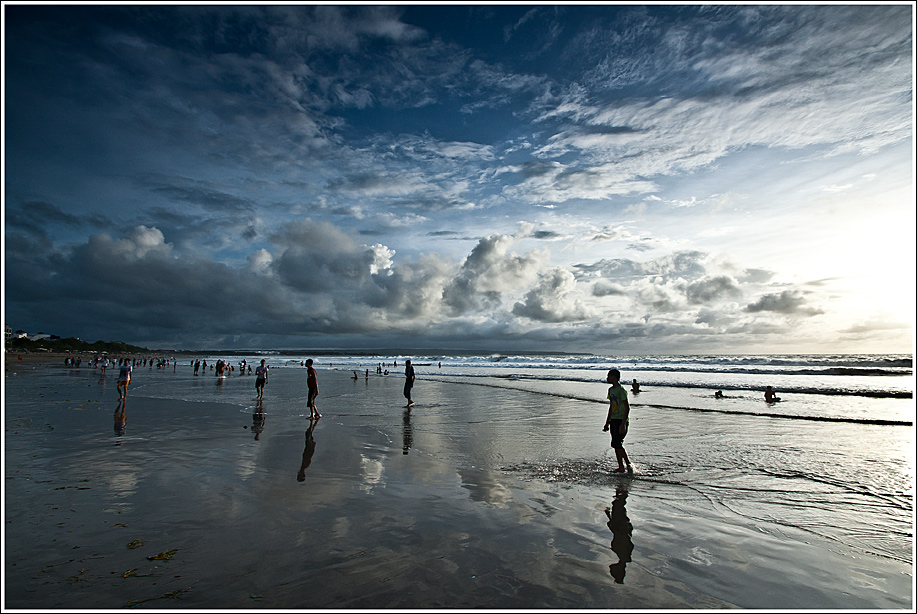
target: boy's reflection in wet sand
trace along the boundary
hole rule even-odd
[[[114,413],[114,431],[117,437],[125,435],[126,431],[126,416],[125,412],[126,406],[126,400],[124,399],[119,401]],[[119,441],[116,445],[120,445]]]
[[[318,419],[310,419],[310,426],[305,433],[305,445],[300,469],[297,475],[297,481],[301,482],[305,480],[305,474],[306,470],[311,464],[312,458],[315,451],[315,441],[313,436],[313,432],[318,422]]]
[[[409,408],[403,412],[403,454],[405,455],[409,454],[409,450],[413,443],[413,429],[411,423],[411,413]]]
[[[260,439],[260,435],[264,430],[266,420],[263,408],[262,401],[258,400],[255,411],[252,415],[252,431],[254,434],[254,438],[256,441]]]
[[[613,534],[611,549],[618,557],[618,562],[609,566],[610,573],[616,583],[623,584],[626,571],[626,563],[631,562],[631,554],[634,548],[632,538],[633,527],[627,515],[625,506],[627,494],[626,486],[617,486],[615,498],[610,508],[606,508],[605,512],[609,520],[607,525]]]

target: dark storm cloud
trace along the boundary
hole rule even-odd
[[[806,306],[806,299],[802,292],[791,290],[786,290],[779,293],[773,293],[762,296],[756,301],[747,305],[744,310],[751,313],[764,312],[772,312],[789,315],[796,314],[809,316],[818,315],[824,312],[820,309]]]
[[[703,304],[726,298],[736,298],[741,297],[742,293],[735,279],[727,276],[716,276],[709,278],[704,278],[693,282],[688,285],[686,289],[686,295],[690,303],[697,304]]]
[[[206,209],[212,209],[223,212],[228,211],[251,211],[256,207],[255,203],[247,199],[241,198],[223,191],[198,187],[164,186],[152,189],[153,191],[173,201],[180,201],[198,205]]]
[[[38,237],[47,237],[50,227],[61,227],[71,229],[96,229],[110,227],[112,222],[107,217],[100,215],[78,215],[66,212],[57,205],[41,201],[29,201],[5,211],[6,230],[11,230],[15,232],[23,232]]]

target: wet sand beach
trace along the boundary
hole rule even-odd
[[[913,479],[913,429],[802,424],[644,408],[634,419],[626,445],[637,470],[633,478],[613,476],[602,403],[419,378],[411,411],[404,409],[401,374],[352,378],[350,372],[319,369],[318,422],[307,420],[305,369],[272,369],[262,404],[255,401],[254,376],[194,377],[187,360],[175,369],[136,369],[126,403],[119,409],[115,375],[51,364],[20,364],[5,373],[4,608],[291,609],[345,608],[818,609],[909,609],[913,607],[913,539],[894,517],[860,515],[858,493],[837,485],[800,487],[794,474],[739,473],[730,459],[782,455],[780,462],[791,467],[794,458],[821,458],[827,467],[837,458],[866,453],[856,443],[879,438],[889,452],[888,480]],[[828,498],[842,498],[850,506],[819,507]]]

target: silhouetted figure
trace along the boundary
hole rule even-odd
[[[776,396],[775,392],[773,391],[771,386],[767,386],[765,392],[765,401],[769,403],[780,401],[780,398]]]
[[[313,359],[307,359],[305,364],[307,369],[307,387],[308,391],[307,404],[310,410],[310,419],[317,419],[321,417],[317,410],[316,404],[315,402],[319,392],[317,381],[317,374],[313,366]]]
[[[635,378],[632,381],[632,394],[636,394],[640,392],[640,385]]]
[[[410,407],[415,403],[412,399],[412,390],[415,380],[415,372],[410,360],[406,360],[405,365],[405,383],[403,393],[407,401],[406,407]]]

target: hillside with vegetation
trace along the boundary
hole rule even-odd
[[[88,343],[77,338],[57,339],[53,340],[43,339],[32,341],[26,338],[7,339],[7,349],[34,352],[57,352],[128,354],[143,353],[150,353],[149,349],[132,345],[118,341],[97,341],[93,343]]]

